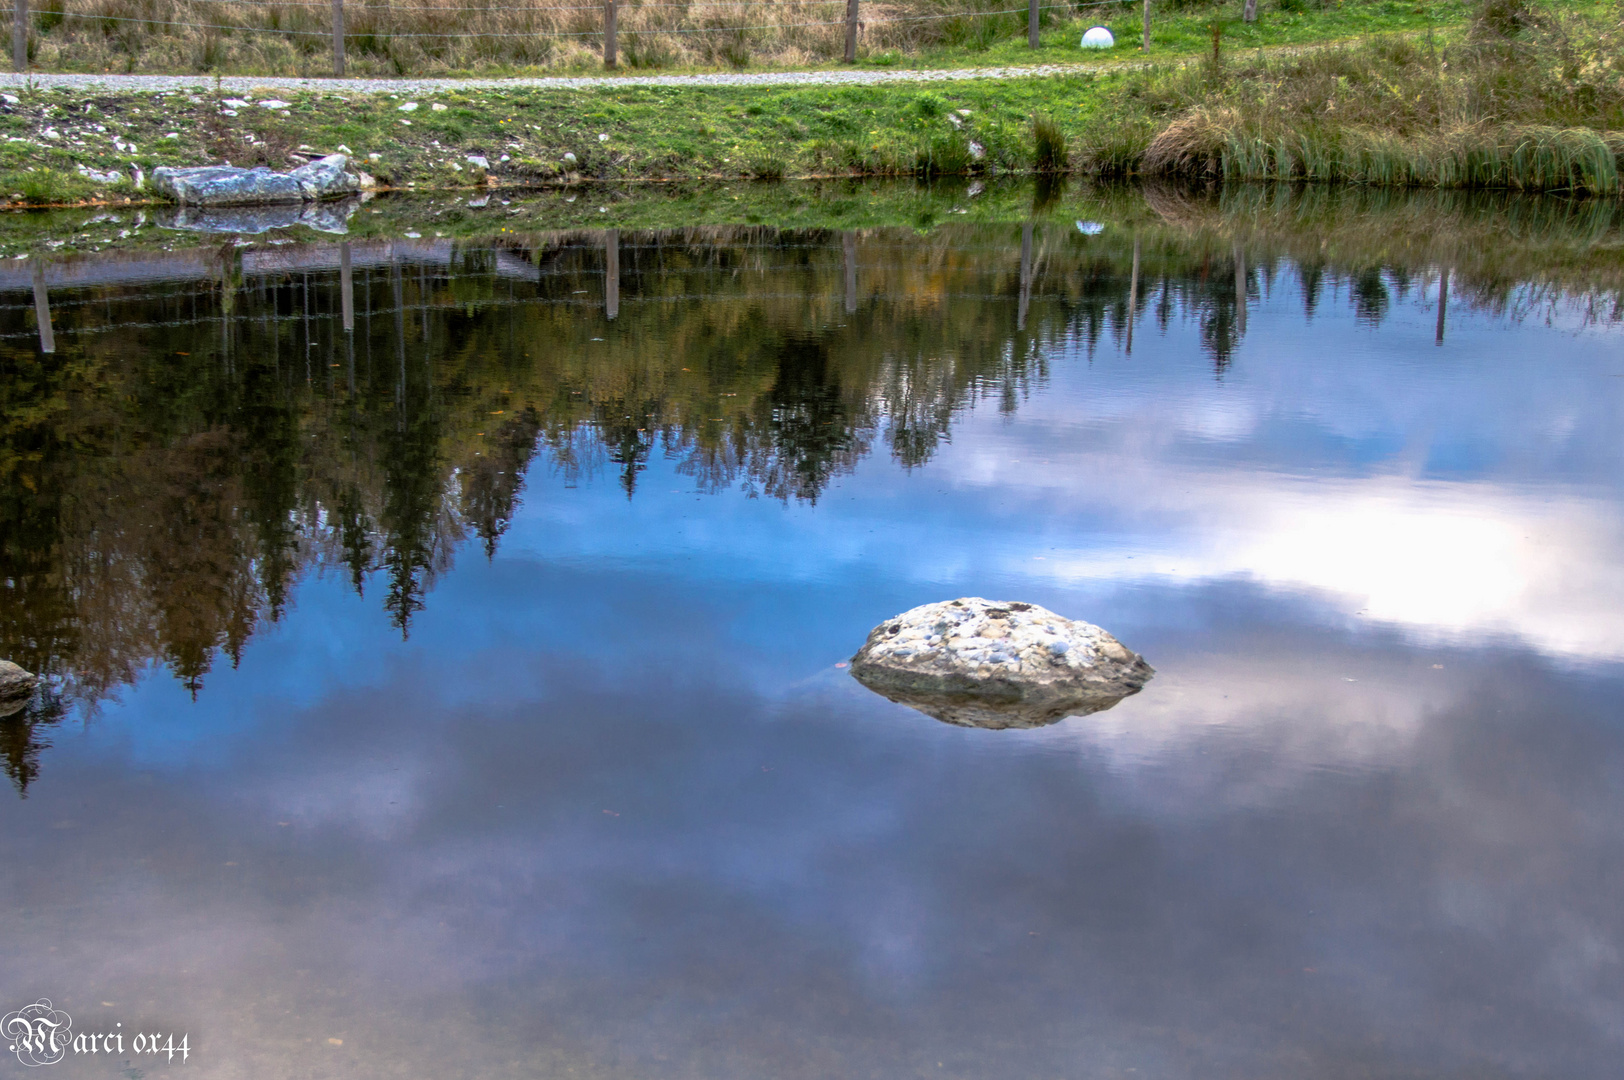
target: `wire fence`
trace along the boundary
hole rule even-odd
[[[94,21],[139,23],[149,25],[250,33],[260,33],[325,38],[331,35],[331,30],[308,30],[257,26],[187,22],[87,13],[61,12],[61,18]],[[660,27],[649,32],[676,34],[735,33],[809,27],[845,26],[844,19],[808,22],[768,23],[752,26],[680,27]],[[389,36],[405,38],[524,37],[542,36],[602,38],[603,30],[572,32],[546,30],[534,32],[509,32],[497,33],[474,31],[450,33],[392,32]],[[874,20],[879,23],[899,23],[987,17],[1012,14],[1028,14],[1029,8],[993,9]],[[579,10],[574,8],[531,8],[513,6],[479,8],[480,13],[492,11]],[[1066,4],[1039,5],[1038,10],[1077,10],[1078,5]],[[1085,5],[1090,7],[1121,6],[1114,0],[1110,2]]]
[[[367,70],[396,74],[461,66],[580,66],[593,60],[612,70],[624,59],[629,67],[708,66],[744,67],[753,62],[856,60],[859,40],[869,52],[942,44],[987,45],[1027,30],[1029,45],[1038,46],[1040,27],[1106,9],[1126,9],[1149,0],[1086,0],[1060,3],[1031,0],[1021,6],[950,7],[951,0],[604,0],[600,3],[379,2],[371,0],[47,0],[16,0],[12,16],[14,70],[124,66],[124,70],[185,67],[198,71],[261,68],[292,55],[306,75],[330,41],[333,75],[345,75],[348,63],[359,60]]]

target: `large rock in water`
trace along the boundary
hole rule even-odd
[[[1051,724],[1067,716],[1098,712],[1141,690],[1155,670],[1106,631],[1087,622],[1070,620],[1033,604],[969,597],[915,608],[877,626],[851,662],[851,673],[868,688],[947,723],[988,728],[1029,728]]]
[[[28,702],[37,683],[36,676],[10,661],[0,660],[0,717],[8,716],[22,709]]]
[[[202,206],[233,206],[293,203],[338,197],[359,191],[359,176],[347,170],[348,159],[343,155],[330,155],[286,173],[279,173],[263,167],[246,169],[229,166],[208,166],[189,168],[162,167],[154,170],[152,180],[155,190],[170,196],[183,205]]]

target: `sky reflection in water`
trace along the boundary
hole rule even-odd
[[[374,372],[349,413],[333,273],[311,277],[318,330],[299,339],[300,272],[259,293],[244,273],[231,341],[178,379],[165,366],[221,340],[218,323],[108,337],[58,323],[57,365],[118,362],[139,407],[123,414],[125,458],[192,449],[151,466],[174,502],[142,511],[79,454],[7,508],[57,547],[10,546],[9,649],[44,640],[46,577],[105,584],[125,622],[77,612],[68,623],[125,626],[134,682],[121,688],[106,640],[62,633],[42,660],[60,697],[7,736],[27,797],[0,802],[6,1009],[49,995],[84,1031],[113,1020],[192,1033],[191,1071],[207,1076],[1182,1077],[1611,1076],[1624,1046],[1624,735],[1617,703],[1624,636],[1620,470],[1624,364],[1616,329],[1454,306],[1441,348],[1424,274],[1369,319],[1335,273],[1310,318],[1294,267],[1254,253],[1246,334],[1216,363],[1210,323],[1228,281],[1203,252],[1164,255],[1171,315],[1157,327],[1158,282],[1145,282],[1132,356],[1122,346],[1128,250],[1042,232],[1027,330],[1017,326],[1019,230],[864,235],[856,264],[879,285],[846,314],[839,235],[627,241],[618,320],[605,322],[591,238],[515,253],[541,284],[503,279],[485,255],[374,266],[358,286]],[[886,615],[965,593],[1033,602],[1104,625],[1159,669],[1147,690],[1106,712],[1032,731],[957,730],[866,692],[836,667]],[[80,505],[104,489],[118,521],[256,520],[239,462],[291,432],[260,476],[290,466],[287,595],[275,620],[261,523],[200,532],[245,551],[250,630],[191,641],[158,597],[168,573],[191,598],[212,572],[143,556]],[[475,506],[490,431],[513,417],[541,446]],[[45,400],[22,313],[7,321],[8,410]],[[61,556],[116,549],[143,569],[123,584]],[[167,303],[112,291],[110,319],[157,321]],[[289,315],[271,376],[263,368],[267,314]],[[354,492],[370,547],[342,536],[344,491]],[[610,411],[635,400],[659,421],[613,428]],[[58,1072],[108,1076],[123,1064],[78,1058]],[[7,453],[43,444],[13,422]],[[733,444],[705,434],[722,406]]]

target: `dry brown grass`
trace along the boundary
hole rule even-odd
[[[331,6],[329,0],[47,0],[29,47],[35,66],[51,71],[210,72],[233,74],[325,75],[331,72]],[[585,70],[601,68],[603,5],[586,0],[347,0],[344,7],[348,75],[416,75],[524,69]],[[618,49],[622,69],[817,65],[842,58],[845,0],[622,0],[618,8]],[[1023,31],[1025,14],[993,14],[1023,5],[1005,0],[864,0],[860,44],[869,52],[909,52],[938,45],[982,44]],[[1045,12],[1045,22],[1069,14],[1059,9]]]

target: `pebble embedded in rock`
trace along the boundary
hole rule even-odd
[[[851,662],[851,675],[878,693],[949,723],[990,728],[1040,727],[1068,716],[1098,712],[1141,690],[1155,670],[1105,630],[1086,622],[1071,620],[1033,604],[969,597],[915,608],[877,626]]]

